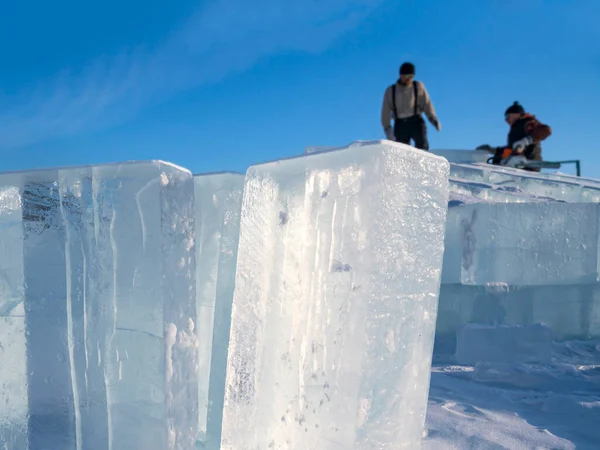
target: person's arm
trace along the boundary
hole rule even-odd
[[[392,89],[388,86],[384,93],[381,110],[381,124],[383,128],[385,135],[388,140],[394,140],[394,135],[393,130],[391,126],[391,117],[393,109],[392,96]]]
[[[552,133],[551,127],[545,124],[542,124],[541,122],[534,118],[526,124],[525,128],[525,132],[533,139],[533,142],[537,143],[542,141],[548,138]]]
[[[439,121],[436,115],[435,109],[432,103],[431,99],[425,86],[422,82],[419,82],[421,89],[421,97],[420,95],[421,102],[421,106],[426,116],[432,125],[439,131],[441,130],[441,126]]]
[[[532,119],[527,122],[525,126],[525,132],[527,136],[513,144],[514,153],[520,154],[524,152],[525,148],[532,144],[536,144],[548,138],[552,133],[551,127],[542,123],[533,117]]]

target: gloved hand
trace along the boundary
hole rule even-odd
[[[512,147],[515,154],[522,154],[527,146],[533,144],[533,138],[529,136],[526,137],[516,142],[515,142]]]
[[[476,146],[476,150],[481,151],[485,151],[489,153],[494,153],[495,151],[495,149],[489,145],[488,144],[484,144],[477,147]]]
[[[502,161],[501,164],[502,165],[509,167],[518,167],[528,162],[524,155],[513,155],[508,158]]]
[[[389,127],[384,129],[384,132],[387,140],[394,141],[395,141],[395,138],[393,130],[391,127]]]
[[[438,119],[436,118],[431,121],[432,125],[438,130],[436,131],[441,131],[441,125]]]

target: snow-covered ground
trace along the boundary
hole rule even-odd
[[[600,340],[588,341],[572,341],[554,344],[552,363],[547,365],[509,364],[483,364],[472,367],[455,365],[450,358],[434,357],[426,427],[426,437],[423,442],[422,450],[465,449],[578,449],[600,449]]]

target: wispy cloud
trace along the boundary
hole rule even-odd
[[[0,149],[12,148],[38,142],[51,138],[86,132],[121,123],[133,117],[142,109],[167,99],[178,93],[221,79],[231,73],[249,68],[262,57],[289,51],[318,53],[328,48],[336,38],[356,27],[371,11],[385,0],[305,0],[301,1],[281,0],[212,0],[195,13],[182,28],[173,32],[160,47],[152,49],[143,48],[126,49],[116,56],[98,58],[78,73],[64,72],[36,87],[34,91],[23,92],[16,97],[0,99]]]

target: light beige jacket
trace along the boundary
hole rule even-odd
[[[397,118],[402,119],[414,115],[414,88],[412,83],[406,86],[397,82],[396,85],[396,98]],[[418,89],[417,102],[417,115],[424,113],[432,124],[437,120],[436,113],[426,88],[420,80],[417,84]],[[393,116],[392,87],[388,86],[385,91],[382,104],[381,115],[381,123],[384,130],[390,129]]]

